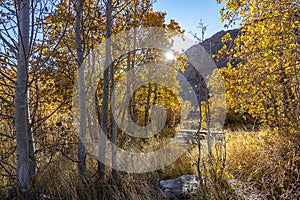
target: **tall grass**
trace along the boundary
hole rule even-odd
[[[199,189],[198,194],[185,198],[190,199],[251,199],[253,195],[251,192],[255,192],[254,196],[262,197],[260,199],[299,199],[300,195],[300,148],[295,141],[295,137],[288,137],[278,131],[267,129],[257,131],[238,131],[226,132],[226,143],[218,143],[211,154],[202,154],[200,163],[202,180],[205,186]],[[37,199],[76,199],[131,199],[135,200],[146,199],[165,199],[159,188],[159,181],[171,178],[176,178],[184,174],[197,174],[196,160],[198,156],[197,147],[194,146],[171,165],[157,171],[143,174],[130,174],[119,172],[118,179],[113,179],[110,175],[110,169],[107,170],[107,178],[103,181],[97,180],[97,165],[96,161],[93,157],[88,156],[87,162],[89,178],[89,182],[83,182],[78,175],[76,163],[60,155],[59,154],[44,172],[38,175],[33,186],[34,196]],[[13,188],[15,179],[1,179],[0,197],[8,194],[9,189]],[[147,141],[151,144],[152,148],[143,150],[148,151],[156,149],[155,147],[161,145],[157,140]],[[241,186],[251,188],[241,190]],[[7,184],[6,188],[1,187]]]
[[[258,189],[260,195],[267,199],[299,199],[300,195],[300,148],[296,143],[277,131],[274,131],[267,129],[255,132],[250,132],[242,131],[232,132],[227,134],[227,175],[231,178],[235,178]]]
[[[88,182],[83,182],[81,178],[78,176],[76,164],[72,163],[69,161],[65,160],[65,162],[56,165],[52,165],[36,180],[35,189],[38,193],[43,194],[53,199],[66,199],[71,200],[84,199],[88,200],[101,199],[105,200],[110,199],[114,200],[125,199],[139,200],[146,199],[162,199],[162,193],[156,188],[154,182],[159,180],[154,179],[151,183],[146,175],[137,176],[133,174],[120,173],[117,179],[113,179],[108,173],[105,180],[101,181],[97,179],[97,173],[96,169],[90,168],[89,173],[90,177]],[[91,159],[90,162],[94,162]]]

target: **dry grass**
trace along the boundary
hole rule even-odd
[[[35,189],[38,193],[47,195],[52,199],[84,199],[88,200],[99,199],[117,199],[115,200],[124,199],[140,200],[145,199],[161,199],[162,195],[153,182],[158,181],[156,178],[152,183],[149,180],[148,175],[137,176],[133,174],[119,174],[117,181],[108,175],[104,181],[98,181],[97,176],[96,169],[90,169],[89,173],[91,176],[88,183],[83,182],[81,178],[78,176],[76,164],[66,160],[63,163],[51,165],[47,170],[47,171],[40,175],[35,184]]]
[[[60,158],[59,161],[50,165],[45,172],[38,176],[34,186],[34,190],[41,194],[48,196],[52,199],[98,199],[114,199],[118,200],[121,199],[140,200],[163,199],[163,195],[159,188],[159,181],[164,179],[175,178],[184,174],[196,174],[195,165],[196,153],[195,148],[182,156],[172,164],[160,170],[154,172],[141,174],[128,174],[120,172],[117,180],[112,179],[110,176],[110,170],[107,170],[107,176],[106,180],[101,182],[97,180],[97,163],[93,158],[89,157],[87,165],[88,164],[90,179],[88,183],[83,183],[79,176],[78,176],[76,163],[72,163],[71,161],[64,158]]]
[[[210,158],[203,155],[201,164],[202,174],[205,178],[205,191],[201,189],[197,195],[189,198],[194,199],[204,199],[204,191],[208,199],[248,199],[254,195],[266,199],[296,199],[300,197],[300,160],[299,147],[295,142],[295,136],[292,141],[287,135],[266,129],[254,132],[244,131],[227,132],[226,137],[226,165],[223,165],[224,157],[224,149],[218,149],[220,146],[213,151]],[[107,170],[108,175],[105,181],[101,182],[97,180],[97,163],[92,157],[88,157],[87,163],[89,171],[89,182],[84,184],[78,176],[76,164],[65,158],[60,156],[56,157],[55,161],[42,173],[38,176],[32,189],[39,194],[45,195],[52,199],[130,199],[134,200],[147,199],[163,199],[163,195],[159,189],[159,181],[161,180],[178,177],[184,174],[196,174],[197,147],[194,147],[169,166],[155,172],[140,174],[132,174],[120,173],[117,180],[111,179],[109,170]],[[254,191],[258,194],[252,194],[239,190],[240,185],[246,186],[253,189],[243,191]],[[0,181],[0,185],[11,185],[14,181],[13,179],[8,182],[5,178]],[[8,193],[8,189],[3,189],[0,187],[0,195],[4,196]],[[154,147],[161,145],[156,141],[149,141]],[[229,184],[233,181],[238,184]]]
[[[227,174],[229,178],[236,178],[247,184],[255,187],[265,198],[272,199],[296,199],[300,197],[300,174],[299,170],[300,166],[300,160],[299,147],[287,137],[277,131],[272,131],[267,129],[262,131],[252,132],[240,131],[228,133],[227,136]]]

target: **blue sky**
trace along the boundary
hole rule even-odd
[[[205,25],[209,24],[208,25],[207,30],[205,34],[205,38],[208,38],[217,32],[222,30],[226,30],[223,25],[220,21],[220,15],[219,11],[223,5],[217,4],[216,0],[158,0],[154,5],[154,10],[159,11],[167,12],[167,23],[170,19],[174,19],[180,23],[181,27],[186,30],[186,35],[192,39],[193,37],[187,32],[191,31],[199,36],[201,36],[200,30],[197,28],[201,18]]]

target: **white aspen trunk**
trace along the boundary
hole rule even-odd
[[[22,193],[27,193],[29,190],[30,183],[29,164],[28,146],[27,117],[27,93],[28,71],[29,40],[29,36],[30,32],[29,28],[30,26],[30,0],[18,0],[17,4],[18,22],[18,46],[17,69],[16,91],[15,96],[15,125],[16,129],[17,157],[17,176],[18,186]]]
[[[31,126],[32,126],[31,122],[30,109],[28,101],[27,103],[27,122],[28,140],[28,147],[29,165],[29,173],[31,180],[34,175],[35,175],[36,169],[36,161],[35,148],[34,139]],[[29,88],[27,91],[27,98],[29,101]]]
[[[113,7],[112,4],[112,0],[107,0],[106,3],[106,27],[105,31],[106,35],[105,64],[104,76],[103,83],[103,92],[102,113],[102,123],[101,125],[103,134],[101,134],[99,146],[99,152],[98,157],[99,155],[98,169],[99,179],[103,179],[104,178],[105,170],[106,144],[106,140],[105,136],[107,136],[108,124],[108,110],[109,88],[109,64],[110,66],[112,62],[111,53],[111,41],[110,41],[112,33],[112,11]]]
[[[111,112],[112,134],[112,175],[115,179],[117,177],[117,173],[116,169],[117,165],[117,151],[116,147],[117,139],[117,129],[116,122],[115,122],[112,110],[113,109],[115,105],[114,104],[114,93],[113,91],[115,86],[114,79],[114,69],[113,65],[110,65],[111,83]]]
[[[83,180],[86,180],[87,176],[86,165],[86,152],[84,144],[85,144],[86,130],[86,114],[85,93],[85,87],[84,70],[83,59],[82,40],[81,33],[83,32],[81,24],[82,24],[83,3],[82,0],[77,0],[76,3],[76,10],[75,29],[76,39],[75,37],[77,55],[78,69],[78,80],[80,111],[80,127],[78,141],[78,170],[79,174]]]

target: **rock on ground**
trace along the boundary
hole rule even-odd
[[[177,198],[175,199],[180,198],[188,194],[191,194],[196,193],[199,187],[198,175],[191,175],[188,174],[184,175],[175,179],[164,180],[160,181],[160,188],[162,191],[165,197],[172,199]]]

